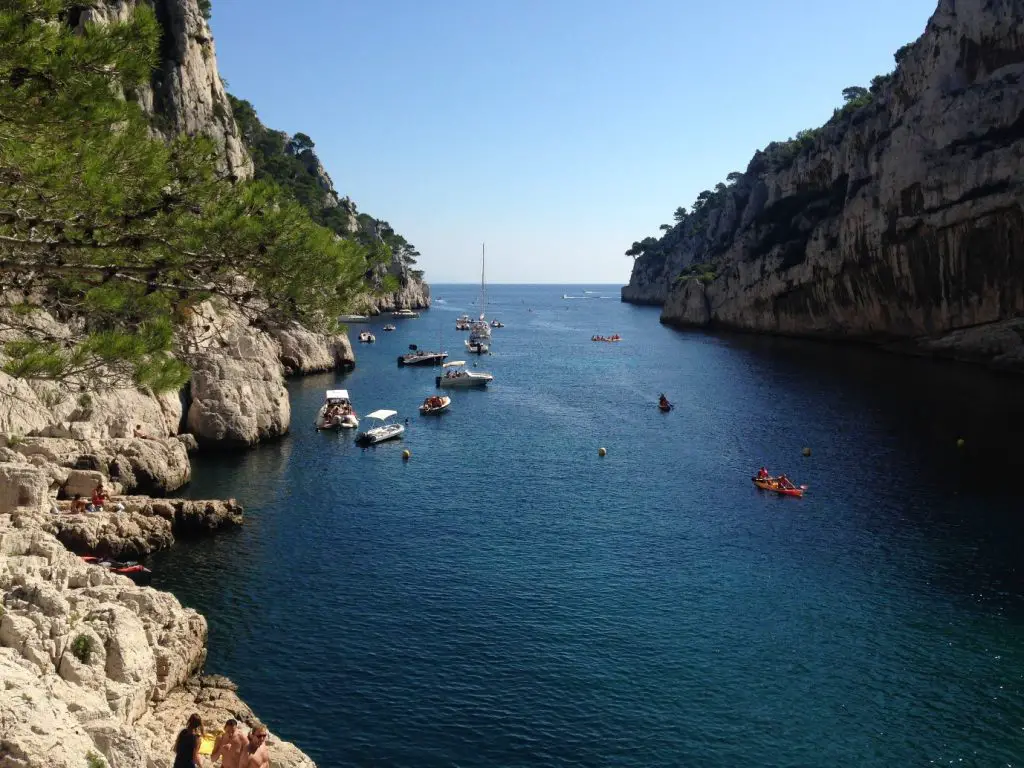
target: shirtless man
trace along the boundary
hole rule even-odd
[[[223,733],[217,737],[210,759],[212,763],[216,763],[218,756],[222,759],[221,768],[239,768],[240,760],[243,750],[247,748],[248,741],[245,736],[238,730],[236,720],[230,719],[226,721]]]
[[[237,768],[270,768],[269,752],[266,745],[267,737],[266,727],[256,722],[249,732],[247,745],[242,751],[240,760]]]

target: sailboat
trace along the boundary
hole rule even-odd
[[[470,335],[465,344],[473,351],[486,351],[485,347],[491,336],[491,330],[485,316],[486,304],[485,259],[485,244],[482,244],[482,251],[480,313],[479,319],[473,322],[470,328]]]

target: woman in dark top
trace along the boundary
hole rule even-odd
[[[179,733],[174,746],[175,758],[172,768],[199,768],[199,751],[202,739],[202,722],[200,716],[195,713],[189,717],[186,727]]]

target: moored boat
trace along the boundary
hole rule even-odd
[[[495,318],[494,320],[492,320],[490,324],[492,328],[503,328],[504,324]]]
[[[357,314],[347,314],[339,316],[338,321],[342,323],[366,323],[370,322],[369,316]]]
[[[371,445],[400,437],[405,432],[404,424],[388,421],[397,414],[398,411],[382,409],[366,414],[366,418],[373,419],[381,422],[380,426],[358,433],[355,439],[356,444]]]
[[[326,390],[325,401],[318,412],[314,424],[317,430],[342,428],[340,429],[358,428],[359,424],[358,418],[351,403],[347,390],[340,389],[336,390]]]
[[[363,343],[374,343],[376,340],[374,334],[368,331],[364,331],[359,334],[359,341]]]
[[[382,330],[386,332],[396,331],[396,327],[392,324],[387,324],[383,326]]]
[[[448,409],[451,403],[451,398],[448,396],[441,396],[433,395],[427,397],[419,408],[422,415],[431,415],[443,413]]]
[[[444,374],[436,377],[436,387],[441,388],[464,388],[483,387],[493,381],[493,376],[488,373],[467,370],[465,361],[453,361],[444,363],[446,370]]]
[[[456,319],[456,330],[466,331],[471,329],[472,322],[468,314],[463,314]]]
[[[489,346],[481,340],[471,338],[464,341],[468,351],[477,354],[484,354],[489,353]]]
[[[419,313],[406,308],[402,308],[394,311],[391,313],[392,317],[398,318],[411,319],[419,318],[420,317]]]
[[[432,366],[441,365],[448,356],[448,352],[442,351],[436,352],[417,349],[416,344],[409,345],[411,352],[398,356],[397,361],[399,366]]]

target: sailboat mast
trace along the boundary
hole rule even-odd
[[[481,310],[480,319],[483,320],[485,315],[486,299],[485,274],[485,243],[482,243],[482,256],[481,279]]]

